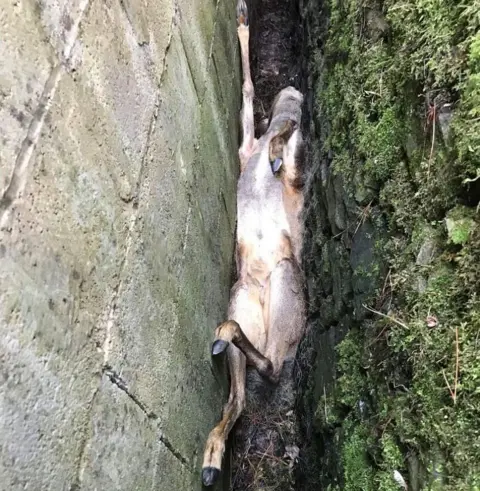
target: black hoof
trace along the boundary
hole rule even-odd
[[[225,351],[228,346],[229,342],[219,339],[214,342],[212,346],[212,355],[217,355]]]
[[[272,167],[273,173],[277,173],[280,169],[283,164],[283,159],[279,158],[276,158],[272,165]]]
[[[247,26],[249,25],[248,20],[248,13],[246,4],[244,0],[238,0],[237,7],[237,21],[239,25],[243,25]]]
[[[217,480],[220,474],[220,470],[216,468],[212,467],[206,467],[202,469],[202,481],[205,486],[212,486]]]

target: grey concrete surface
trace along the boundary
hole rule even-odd
[[[241,94],[234,2],[230,0],[8,0],[0,8],[0,490],[67,491],[92,490],[199,490],[203,443],[220,414],[226,391],[222,369],[212,364],[209,351],[214,327],[225,317],[232,269],[237,165],[238,114]]]

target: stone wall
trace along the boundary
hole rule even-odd
[[[338,373],[338,354],[336,349],[349,330],[362,324],[369,313],[363,306],[371,301],[385,274],[385,264],[376,247],[385,235],[384,218],[371,202],[376,190],[369,187],[369,183],[358,179],[353,194],[347,187],[341,175],[333,173],[332,154],[324,150],[324,144],[331,132],[319,96],[325,88],[326,62],[323,47],[329,24],[328,12],[324,0],[302,0],[301,4],[305,42],[304,49],[309,62],[306,110],[310,117],[308,123],[308,150],[305,219],[304,267],[307,274],[308,312],[307,333],[300,347],[299,359],[302,390],[298,402],[302,420],[303,446],[301,450],[303,459],[298,474],[299,487],[305,491],[321,489],[342,484],[340,456],[338,452],[340,433],[323,424],[323,417],[328,411],[325,405],[332,398]]]
[[[212,365],[209,351],[213,328],[225,315],[231,276],[235,214],[235,187],[237,168],[237,116],[241,97],[234,5],[226,0],[199,0],[73,0],[21,0],[5,3],[0,14],[0,484],[1,490],[199,490],[203,444],[220,411],[225,396],[221,370]]]
[[[474,489],[480,482],[480,451],[476,409],[480,403],[477,381],[479,377],[478,353],[480,270],[480,182],[478,178],[480,147],[480,119],[475,118],[475,108],[480,107],[480,55],[476,11],[458,2],[441,1],[432,6],[428,1],[416,0],[400,13],[395,2],[316,0],[302,1],[312,97],[310,189],[306,223],[305,269],[309,275],[309,332],[300,352],[306,357],[301,404],[304,412],[303,491],[322,489],[360,489],[370,491],[381,489]],[[462,55],[451,56],[447,46],[463,49]],[[445,33],[438,48],[438,32]]]

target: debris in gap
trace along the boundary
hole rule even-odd
[[[406,482],[402,475],[398,470],[394,470],[393,475],[395,481],[406,491],[408,490],[408,487]]]

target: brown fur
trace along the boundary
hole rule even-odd
[[[303,231],[301,216],[303,208],[303,198],[301,182],[301,161],[303,144],[299,130],[302,96],[292,88],[284,89],[276,98],[269,120],[269,127],[259,140],[254,138],[253,104],[254,90],[250,73],[248,16],[244,0],[238,0],[237,10],[238,30],[244,79],[242,91],[243,95],[242,121],[243,139],[239,152],[241,176],[239,180],[237,203],[239,218],[237,234],[236,260],[238,280],[232,288],[227,320],[217,327],[212,351],[214,355],[227,350],[231,383],[229,400],[224,408],[222,419],[210,433],[205,448],[202,476],[205,485],[211,485],[218,477],[228,434],[244,408],[245,394],[246,364],[252,365],[260,374],[273,382],[277,382],[285,361],[293,358],[304,331],[305,319],[305,302],[303,290],[303,277],[300,265]],[[276,158],[282,158],[283,164],[279,178],[274,177],[269,164]]]

